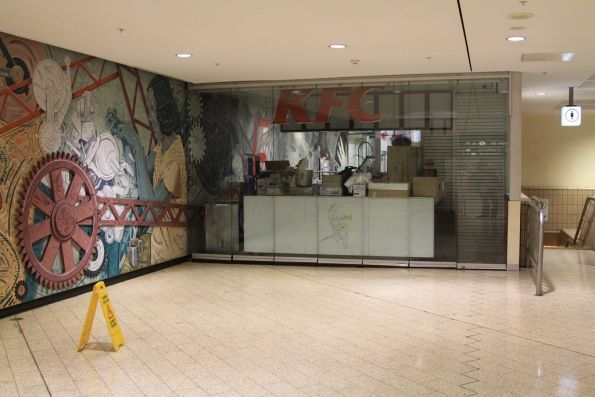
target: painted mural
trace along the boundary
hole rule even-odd
[[[187,255],[188,249],[185,207],[188,201],[187,163],[204,158],[206,152],[200,117],[200,99],[188,97],[185,83],[78,53],[0,33],[0,309],[68,289]]]
[[[283,133],[272,124],[274,94],[269,90],[240,91],[233,93],[190,93],[186,83],[86,55],[0,33],[0,309],[160,263],[205,248],[205,203],[219,200],[230,186],[242,186],[247,169],[247,156],[257,156],[263,160],[288,159],[293,166],[303,158],[307,167],[317,171],[320,157],[328,158],[330,166],[337,170],[347,165],[347,139],[345,133]]]

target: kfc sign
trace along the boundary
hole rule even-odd
[[[316,89],[291,90],[291,89],[281,91],[279,99],[277,103],[274,124],[288,124],[289,113],[291,113],[294,121],[298,124],[311,123],[328,123],[330,113],[332,108],[347,108],[352,119],[359,122],[378,122],[382,119],[380,113],[367,113],[362,110],[361,102],[363,97],[371,91],[383,90],[383,87],[360,87],[355,89],[346,87],[335,87],[322,89],[317,111],[312,120],[305,109],[305,102]],[[339,96],[336,94],[344,94]]]

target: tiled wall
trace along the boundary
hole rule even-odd
[[[545,245],[563,245],[563,241],[556,233],[560,232],[562,228],[577,228],[581,215],[585,201],[588,196],[595,196],[595,188],[580,189],[576,188],[553,188],[523,187],[521,191],[529,197],[536,196],[540,198],[549,200],[549,215],[548,220],[545,224]],[[527,219],[527,205],[522,205],[521,212],[521,236],[520,259],[521,264],[525,264],[526,223]]]
[[[595,195],[595,188],[586,189],[566,188],[551,189],[543,188],[539,188],[523,187],[521,191],[529,197],[536,196],[540,198],[549,200],[549,218],[545,225],[545,231],[558,232],[564,228],[577,228],[585,201],[587,197]]]

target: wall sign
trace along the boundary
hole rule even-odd
[[[581,126],[581,106],[566,106],[561,108],[561,126]]]
[[[353,120],[361,122],[377,122],[381,120],[381,115],[378,113],[367,113],[363,111],[361,102],[363,97],[368,93],[375,90],[383,90],[383,87],[361,87],[354,89],[346,87],[322,88],[320,100],[315,116],[311,119],[306,111],[305,104],[306,100],[316,89],[290,90],[292,89],[282,90],[277,103],[274,124],[289,124],[288,116],[290,112],[297,124],[317,123],[328,123],[330,113],[332,108],[347,108]],[[348,97],[342,96],[338,96],[339,93],[348,94]]]

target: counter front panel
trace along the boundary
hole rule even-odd
[[[251,253],[334,256],[388,257],[403,258],[409,257],[430,258],[434,257],[434,200],[430,198],[383,198],[275,196],[245,196],[244,201],[244,252]]]

